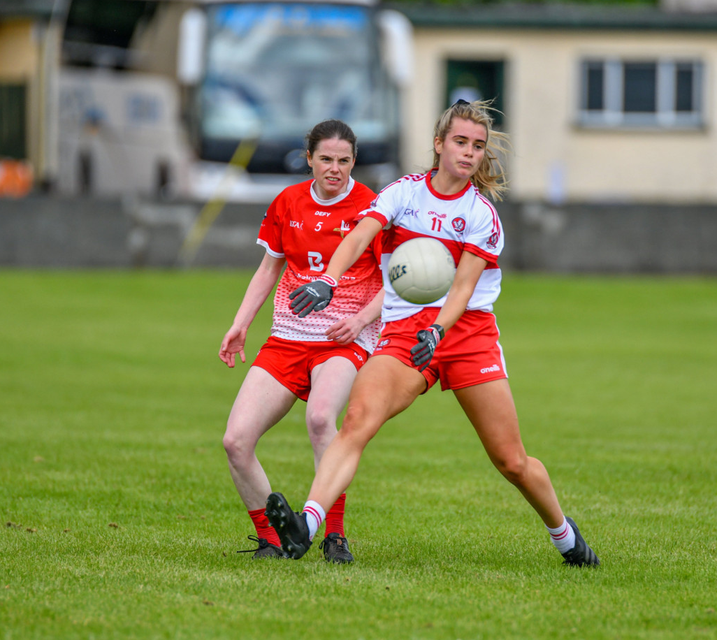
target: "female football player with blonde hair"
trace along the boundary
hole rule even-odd
[[[501,272],[497,262],[504,243],[502,224],[488,196],[499,198],[506,185],[497,155],[506,137],[493,129],[489,106],[484,103],[459,101],[441,115],[434,130],[434,168],[426,174],[406,176],[383,189],[354,230],[334,253],[322,282],[312,289],[302,285],[291,294],[293,311],[301,317],[330,303],[333,291],[330,280],[339,278],[383,228],[383,266],[385,295],[382,318],[385,323],[377,349],[356,377],[341,430],[324,453],[302,514],[294,513],[281,493],[270,494],[266,510],[288,556],[299,558],[307,551],[326,510],[353,480],[364,448],[387,420],[403,411],[440,379],[442,390],[451,389],[480,438],[493,464],[521,493],[538,514],[567,565],[596,565],[600,562],[571,519],[564,516],[547,471],[540,461],[525,454],[492,307],[500,292]],[[447,295],[430,305],[414,305],[398,297],[392,289],[385,268],[394,248],[414,237],[431,237],[442,241],[453,254],[457,267],[454,281]]]

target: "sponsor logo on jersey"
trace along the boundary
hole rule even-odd
[[[314,215],[317,216],[327,217],[331,215],[331,213],[330,212],[320,211],[316,211]]]
[[[307,254],[309,269],[312,271],[316,271],[321,272],[324,270],[323,257],[321,253],[313,251],[309,251]]]
[[[339,232],[341,236],[342,240],[345,236],[345,233],[350,231],[351,229],[350,225],[343,220],[342,219],[340,228],[335,228],[334,231]]]
[[[464,218],[460,217],[456,217],[451,222],[453,229],[459,234],[464,232],[466,227],[466,222]]]
[[[448,215],[444,213],[440,214],[434,211],[429,211],[427,215],[432,216],[441,219],[446,219]]]
[[[499,233],[497,232],[493,232],[495,233],[492,233],[487,242],[488,247],[493,249],[497,248],[497,246],[499,238]]]
[[[500,366],[497,364],[495,364],[490,367],[484,368],[483,367],[480,371],[481,374],[485,374],[495,372],[497,372],[501,370]]]
[[[303,221],[298,221],[290,220],[290,228],[296,228],[300,230],[303,230]]]

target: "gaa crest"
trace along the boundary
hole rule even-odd
[[[455,217],[451,223],[453,228],[455,232],[460,234],[464,232],[466,227],[466,222],[464,218],[460,217]]]

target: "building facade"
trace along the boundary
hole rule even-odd
[[[698,12],[654,8],[538,5],[509,6],[493,5],[454,8],[403,3],[399,6],[414,24],[416,77],[406,96],[406,132],[403,158],[408,169],[424,168],[431,160],[430,134],[437,115],[457,98],[492,98],[505,115],[499,125],[512,136],[513,150],[507,160],[513,200],[564,203],[717,203],[717,100],[715,74],[717,67],[717,13],[700,4]]]
[[[59,20],[53,20],[53,7],[62,8],[64,3],[50,0],[5,0],[0,6],[0,195],[23,195],[32,185],[32,176],[43,176],[57,165],[57,151],[53,142],[56,123],[52,106],[56,101],[56,81],[60,60],[61,25]]]

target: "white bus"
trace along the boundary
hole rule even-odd
[[[118,71],[99,64],[63,66],[59,79],[59,139],[60,157],[58,186],[62,192],[204,200],[219,196],[234,202],[268,202],[286,185],[305,178],[308,170],[303,151],[305,134],[319,121],[334,117],[348,122],[360,142],[355,177],[378,189],[402,173],[399,164],[401,88],[410,80],[412,61],[410,24],[399,12],[383,10],[372,1],[330,2],[192,2],[162,0],[132,41],[143,43]]]

